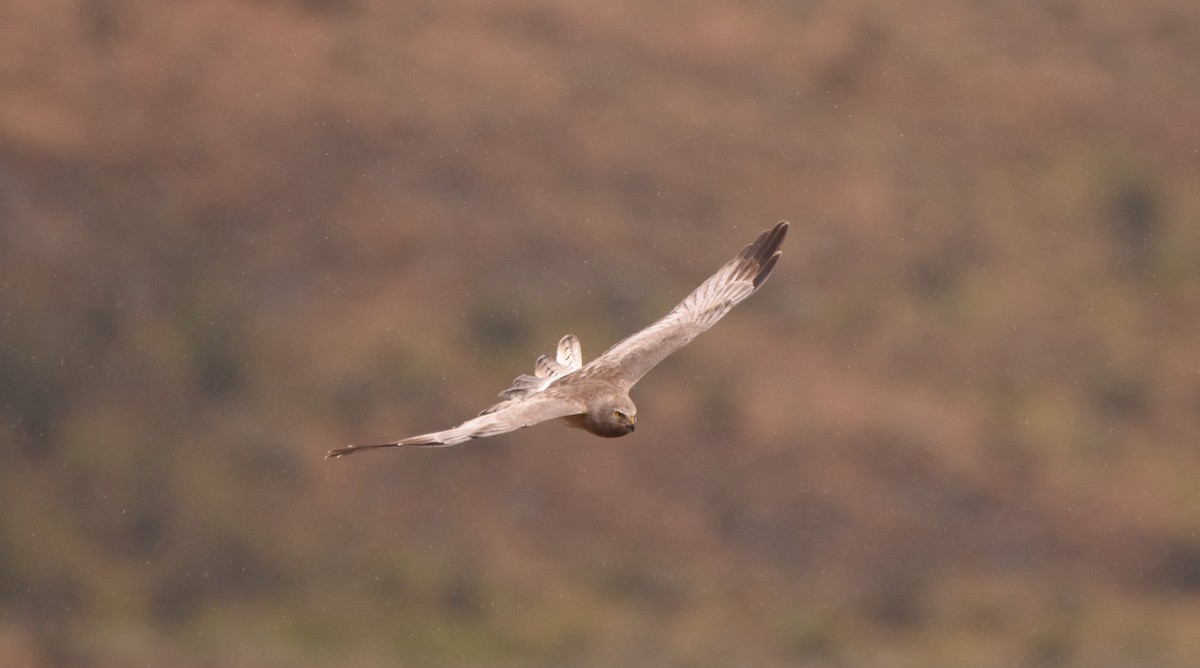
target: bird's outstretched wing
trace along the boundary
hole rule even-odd
[[[554,419],[585,414],[598,400],[612,400],[613,392],[626,392],[650,369],[670,354],[710,327],[733,307],[757,290],[769,275],[780,255],[779,249],[789,226],[785,221],[762,234],[659,321],[618,343],[592,362],[581,367],[581,350],[577,339],[569,334],[561,340],[555,361],[544,355],[535,366],[535,374],[519,376],[510,388],[500,394],[504,400],[455,428],[381,444],[350,446],[329,451],[326,458],[335,458],[364,450],[391,447],[439,447],[457,444],[472,439],[500,434]],[[589,380],[601,381],[602,390],[597,391]]]
[[[454,445],[468,440],[505,433],[553,419],[584,413],[588,407],[579,399],[551,391],[507,404],[502,408],[471,419],[452,429],[415,436],[394,442],[366,445],[353,445],[328,451],[326,458],[336,458],[365,450],[392,447],[440,447]]]
[[[627,391],[654,366],[713,325],[736,305],[754,293],[768,277],[781,253],[779,249],[788,229],[788,222],[782,222],[764,232],[660,320],[617,343],[578,372],[584,376],[595,374],[605,376]]]

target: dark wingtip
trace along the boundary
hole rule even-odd
[[[772,228],[762,232],[755,241],[747,245],[742,251],[741,256],[745,258],[754,258],[764,262],[779,249],[790,225],[787,221],[781,221]]]
[[[772,228],[763,232],[757,239],[743,250],[741,257],[752,262],[745,268],[751,270],[758,268],[751,280],[756,290],[764,282],[774,267],[781,253],[779,249],[790,225],[787,221],[781,221]]]
[[[763,266],[753,280],[754,289],[756,290],[765,282],[781,255],[781,251],[776,251]]]
[[[392,442],[394,443],[363,445],[352,445],[341,448],[332,449],[326,454],[325,459],[334,459],[349,455],[364,450],[393,447],[397,447],[400,443]]]
[[[789,227],[789,221],[779,221],[769,232],[769,239],[766,245],[772,254],[780,247]]]

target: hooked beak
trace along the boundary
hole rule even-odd
[[[635,431],[636,416],[630,416],[628,421],[629,431],[631,432]]]

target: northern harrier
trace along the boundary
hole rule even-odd
[[[758,237],[665,316],[648,327],[616,344],[590,363],[583,366],[580,343],[573,334],[560,339],[555,360],[544,354],[536,360],[534,374],[518,376],[510,387],[499,394],[503,400],[456,427],[388,443],[352,446],[331,450],[326,458],[334,458],[369,449],[406,446],[440,447],[504,433],[554,419],[563,419],[567,424],[604,437],[619,437],[634,431],[637,411],[627,392],[651,368],[717,322],[737,304],[753,294],[767,278],[781,254],[780,248],[789,224],[782,221]]]

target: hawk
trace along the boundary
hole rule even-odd
[[[781,254],[780,247],[789,226],[786,220],[767,230],[657,322],[619,342],[591,362],[583,365],[579,339],[570,334],[561,338],[554,360],[544,354],[536,360],[534,373],[518,376],[510,387],[499,394],[502,400],[456,427],[387,443],[349,446],[328,451],[327,458],[336,458],[366,450],[391,447],[442,447],[512,431],[555,419],[602,437],[619,437],[635,431],[636,408],[628,393],[635,383],[658,363],[702,333],[757,290],[768,277]]]

